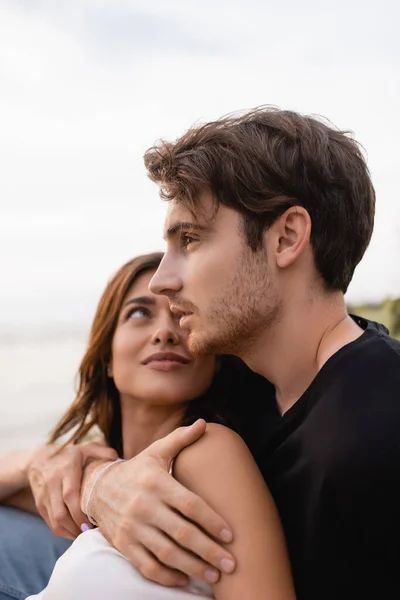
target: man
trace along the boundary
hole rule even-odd
[[[145,161],[150,177],[160,185],[162,195],[170,201],[166,227],[167,252],[151,284],[151,291],[169,296],[171,308],[180,318],[180,325],[189,331],[190,350],[195,353],[235,354],[275,386],[275,400],[259,398],[265,412],[258,430],[254,422],[251,438],[256,435],[259,443],[255,456],[276,501],[285,530],[298,597],[306,599],[400,597],[396,544],[400,533],[398,510],[400,499],[400,344],[385,333],[347,314],[343,296],[369,243],[373,228],[375,195],[363,156],[355,140],[317,120],[272,108],[260,108],[243,115],[232,116],[190,130],[174,143],[161,142],[146,153]]]
[[[174,144],[162,143],[147,152],[145,161],[151,178],[159,183],[170,204],[165,233],[168,244],[166,256],[152,282],[152,291],[167,294],[184,327],[188,329],[193,352],[234,353],[268,381],[243,391],[243,402],[234,407],[250,446],[278,506],[288,542],[298,597],[308,599],[399,597],[400,587],[396,571],[399,496],[400,346],[377,326],[347,316],[343,295],[370,240],[373,226],[375,195],[363,157],[355,141],[319,121],[290,112],[261,108],[242,116],[230,117],[190,130]],[[234,558],[229,555],[230,526],[201,500],[167,476],[168,464],[181,448],[197,439],[205,431],[202,423],[176,431],[130,461],[113,466],[95,481],[104,463],[93,462],[84,471],[81,506],[84,510],[91,490],[90,513],[108,539],[148,577],[168,586],[181,582],[181,572],[206,579],[218,569],[230,573]],[[162,547],[154,548],[144,565],[139,559],[153,529],[167,533]],[[179,530],[170,528],[177,511],[182,517]]]

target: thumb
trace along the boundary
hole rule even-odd
[[[186,447],[197,441],[205,432],[206,428],[206,423],[203,419],[199,419],[190,426],[180,427],[167,436],[156,442],[149,447],[149,453],[156,458],[166,460],[168,464]]]

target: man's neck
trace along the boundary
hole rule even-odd
[[[281,318],[277,324],[263,331],[254,345],[241,357],[252,370],[260,374],[274,384],[276,391],[276,398],[279,412],[283,414],[289,410],[308,388],[324,364],[341,348],[359,337],[363,332],[347,314],[343,294],[332,294],[319,297],[311,301],[307,298],[292,301],[285,307]]]

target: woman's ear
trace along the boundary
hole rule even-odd
[[[113,378],[113,372],[112,363],[112,359],[109,359],[108,363],[107,361],[107,375],[109,378]]]

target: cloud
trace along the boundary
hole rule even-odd
[[[0,7],[0,161],[0,264],[2,284],[0,327],[13,327],[17,321],[44,323],[62,321],[72,305],[71,319],[86,320],[109,273],[133,254],[162,246],[161,234],[164,211],[155,186],[146,179],[142,159],[143,152],[157,137],[175,138],[194,121],[215,118],[232,110],[270,103],[306,112],[326,115],[341,128],[352,129],[366,150],[378,197],[375,235],[366,256],[358,270],[349,292],[349,299],[378,299],[385,295],[400,295],[400,273],[394,263],[400,251],[400,206],[397,200],[400,124],[397,117],[400,88],[400,40],[394,29],[400,10],[396,2],[337,2],[330,13],[317,0],[300,3],[293,1],[271,7],[259,0],[184,2],[180,0],[75,0],[3,2]],[[30,293],[29,311],[23,310],[25,287]]]

